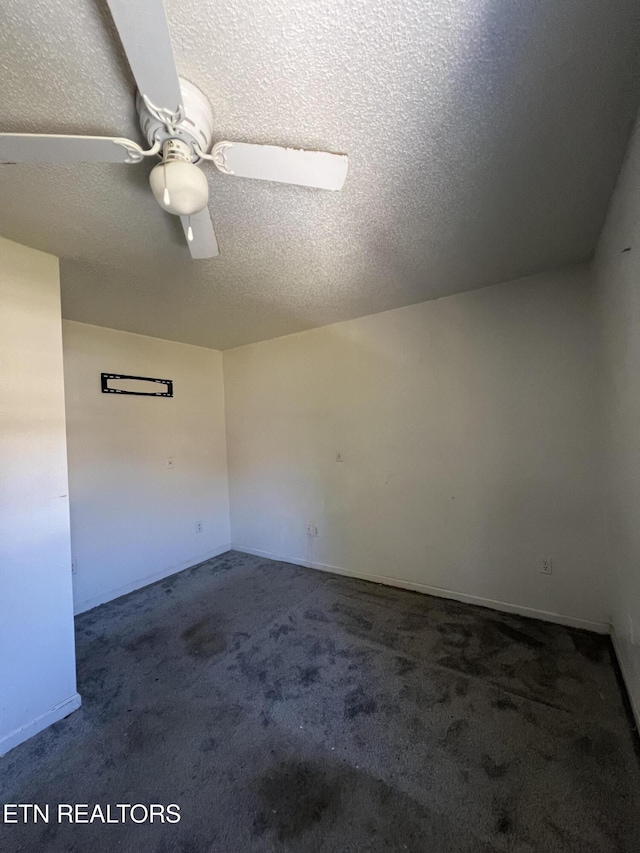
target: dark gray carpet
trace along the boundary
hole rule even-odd
[[[363,851],[569,853],[640,851],[640,772],[635,739],[618,684],[608,638],[245,555],[232,552],[78,617],[77,626],[80,710],[0,760],[0,801],[21,803],[178,803],[183,817],[178,824],[0,826],[2,851],[110,851],[199,853],[203,851]]]

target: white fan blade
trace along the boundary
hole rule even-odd
[[[113,18],[139,91],[155,108],[176,114],[182,106],[182,96],[172,48],[166,14],[162,0],[107,0]]]
[[[299,185],[331,190],[340,190],[345,182],[348,166],[348,155],[303,150],[276,146],[228,142],[220,142],[215,145],[212,151],[212,158],[218,169],[226,174],[233,174],[237,176]]]
[[[215,257],[219,256],[219,250],[208,207],[198,213],[191,216],[182,216],[180,217],[191,255],[195,259],[203,259]],[[191,228],[193,239],[189,241],[189,227]]]
[[[133,163],[143,159],[143,150],[138,144],[130,140],[110,137],[86,136],[26,134],[0,133],[0,163],[65,163],[98,162]]]

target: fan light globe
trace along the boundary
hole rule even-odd
[[[157,201],[165,210],[174,215],[185,216],[194,215],[208,206],[208,184],[206,176],[200,168],[192,163],[180,160],[171,161],[157,164],[152,170],[149,177],[151,189]]]

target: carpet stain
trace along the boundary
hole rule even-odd
[[[309,656],[314,658],[325,657],[331,660],[336,655],[336,649],[335,642],[330,638],[323,638],[321,639],[315,640],[309,650]]]
[[[429,627],[426,614],[424,613],[414,613],[408,612],[403,614],[402,618],[397,622],[396,626],[399,631],[411,634],[415,634]]]
[[[333,612],[347,617],[347,622],[359,629],[369,632],[373,629],[374,624],[372,620],[366,617],[361,613],[359,608],[351,607],[344,604],[336,604],[332,609]]]
[[[640,832],[640,791],[632,728],[627,726],[606,639],[487,610],[236,554],[174,576],[170,584],[155,584],[77,617],[78,682],[84,708],[0,758],[0,799],[21,802],[119,802],[125,777],[137,799],[152,802],[166,790],[183,804],[181,824],[143,828],[133,825],[105,828],[66,825],[32,826],[11,826],[13,850],[108,852],[115,849],[161,853],[195,853],[199,850],[273,852],[446,853],[637,851]],[[296,634],[269,636],[281,625],[296,627]]]
[[[148,731],[143,720],[139,719],[133,721],[125,733],[125,741],[128,752],[135,753],[143,752],[145,748],[148,738]]]
[[[207,616],[192,625],[182,632],[182,638],[186,644],[186,649],[189,655],[195,657],[210,658],[226,650],[227,646],[227,641],[226,637],[219,627],[219,620],[213,616]]]
[[[330,621],[328,617],[322,610],[315,608],[309,608],[304,611],[304,617],[309,620],[316,622],[329,623]]]
[[[435,658],[440,665],[462,673],[466,675],[478,678],[485,675],[485,668],[477,660],[471,659],[463,654],[450,654],[440,658]]]
[[[281,680],[275,678],[263,693],[266,699],[272,702],[281,702],[284,697]]]
[[[450,646],[461,649],[468,647],[473,634],[470,629],[458,623],[453,623],[443,622],[436,625],[437,632],[443,637],[443,643]]]
[[[451,704],[451,692],[448,686],[441,686],[438,691],[436,698],[436,703],[439,705],[447,706]]]
[[[445,747],[452,747],[456,745],[459,740],[469,728],[469,721],[463,718],[458,718],[449,725],[444,740]]]
[[[548,655],[540,655],[532,660],[523,661],[517,666],[505,668],[505,672],[515,681],[520,680],[525,687],[539,694],[539,698],[543,698],[546,691],[554,697],[561,692],[557,688],[558,680],[562,674],[559,668],[557,659],[550,654]]]
[[[544,648],[545,643],[523,630],[514,627],[505,622],[496,620],[492,620],[487,623],[488,632],[494,632],[494,637],[492,637],[490,643],[496,643],[501,646],[503,645],[501,638],[505,638],[513,642],[518,643],[532,649],[539,649]],[[495,637],[496,632],[499,637]]]
[[[499,835],[505,835],[513,831],[513,817],[512,812],[508,805],[504,802],[494,801],[492,808],[492,812],[494,823],[494,831]]]
[[[603,636],[585,631],[574,630],[571,635],[571,638],[575,649],[578,653],[591,662],[600,663],[604,662],[609,656],[610,642],[608,637]]]
[[[402,676],[407,674],[415,670],[417,665],[415,662],[403,656],[398,656],[395,658],[396,664],[396,675]]]
[[[43,847],[50,842],[54,842],[58,834],[58,826],[52,823],[47,826],[42,832],[40,838],[40,843]]]
[[[320,675],[320,669],[316,666],[307,666],[301,669],[298,683],[302,686],[309,686],[318,682]]]
[[[622,759],[619,742],[615,735],[605,729],[594,729],[589,734],[585,734],[575,739],[573,746],[578,753],[594,762],[596,766],[605,769],[613,769],[621,765]]]
[[[309,762],[284,762],[271,769],[258,780],[257,792],[263,806],[253,821],[253,834],[259,836],[269,830],[274,832],[280,842],[285,842],[294,839],[322,820],[338,813],[340,809],[340,792],[335,780],[330,781],[320,767]]]
[[[490,848],[481,846],[443,816],[429,809],[396,787],[361,769],[345,764],[309,760],[300,762],[288,761],[278,763],[257,779],[253,786],[258,798],[259,806],[252,823],[253,837],[265,836],[265,850],[333,851],[350,850],[391,853],[423,853],[427,850],[439,851],[452,850],[451,842],[455,839],[457,853],[488,853]],[[359,842],[356,848],[349,842],[355,830]],[[284,848],[276,847],[274,842],[279,842]]]
[[[481,765],[488,778],[495,780],[503,778],[506,774],[508,769],[508,762],[499,765],[492,757],[487,754],[484,754],[481,759]]]
[[[366,693],[363,687],[360,686],[352,691],[346,696],[344,706],[344,713],[345,719],[353,719],[359,716],[369,716],[377,712],[377,703],[374,697]]]
[[[270,630],[269,635],[271,639],[278,640],[281,636],[285,636],[291,632],[295,631],[295,628],[289,625],[283,624]]]
[[[142,652],[146,654],[155,649],[162,639],[162,635],[159,629],[155,628],[138,636],[124,644],[125,648],[132,653],[137,653]]]
[[[462,697],[467,696],[469,692],[470,687],[469,680],[461,678],[456,681],[455,686],[455,692],[457,696]]]
[[[491,701],[491,706],[499,710],[518,710],[518,705],[514,701],[507,697],[499,697]]]

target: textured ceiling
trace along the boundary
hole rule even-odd
[[[591,258],[640,96],[640,4],[635,0],[401,0],[166,0],[178,71],[208,94],[216,117],[216,139],[285,144],[349,153],[351,168],[342,194],[225,177],[208,167],[212,215],[221,249],[220,259],[192,262],[178,221],[160,211],[147,186],[148,165],[0,166],[0,234],[61,256],[64,316],[72,319],[221,349],[474,288]],[[134,84],[102,0],[3,0],[0,12],[0,127],[6,131],[113,134],[140,140],[133,101]]]

